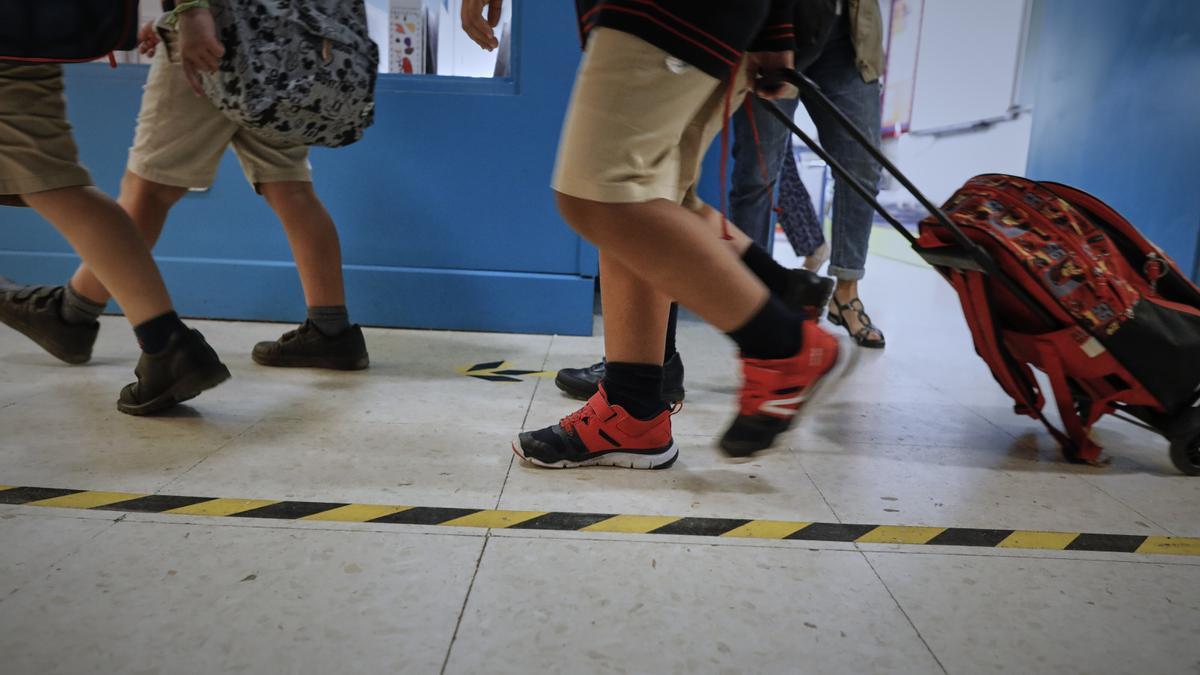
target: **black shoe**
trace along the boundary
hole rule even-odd
[[[580,400],[588,400],[597,392],[606,372],[606,362],[602,361],[584,368],[565,368],[558,371],[555,380],[556,386],[570,397]],[[684,369],[679,353],[677,352],[664,363],[664,374],[662,398],[665,402],[672,403],[683,401],[685,396],[684,383]]]
[[[149,415],[195,397],[230,378],[230,373],[199,332],[193,329],[175,332],[163,350],[155,354],[143,353],[135,370],[137,381],[128,385],[121,391],[117,406],[119,411],[132,415]]]
[[[355,324],[336,336],[326,336],[307,319],[299,328],[285,333],[276,341],[259,343],[253,348],[252,359],[260,365],[278,367],[305,367],[341,370],[361,370],[369,367],[369,358],[361,328]]]
[[[833,295],[836,284],[835,280],[801,268],[789,270],[789,281],[787,291],[781,295],[781,299],[790,309],[817,320],[821,318]]]
[[[0,321],[28,337],[56,358],[71,364],[82,364],[90,360],[92,349],[99,331],[99,323],[79,324],[68,323],[62,319],[61,311],[65,289],[61,286],[8,286],[0,289]]]

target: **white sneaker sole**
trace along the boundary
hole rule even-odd
[[[636,453],[624,453],[616,452],[608,453],[580,462],[565,460],[549,463],[525,455],[518,439],[512,443],[512,449],[515,455],[523,460],[539,467],[556,469],[577,468],[595,466],[650,470],[667,468],[675,462],[679,454],[678,444],[674,442],[663,452],[651,455]]]

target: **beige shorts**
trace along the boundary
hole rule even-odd
[[[159,45],[146,82],[133,145],[130,151],[127,168],[130,172],[153,182],[179,187],[200,188],[211,186],[224,150],[232,145],[246,177],[252,185],[286,181],[312,181],[307,147],[302,145],[283,145],[263,139],[252,131],[238,125],[224,115],[204,97],[196,96],[189,85],[178,58],[176,34],[168,31],[166,43]]]
[[[740,105],[747,91],[746,69],[739,66],[733,87],[679,60],[635,36],[612,29],[594,28],[576,78],[560,141],[553,182],[554,190],[573,197],[607,203],[637,203],[663,198],[696,210],[704,206],[695,193],[704,153],[722,127],[726,97],[731,96],[731,111]]]
[[[0,63],[0,204],[23,205],[20,195],[70,187],[92,185],[92,180],[88,172],[79,162],[77,149],[66,114],[62,67],[55,64],[30,64]]]

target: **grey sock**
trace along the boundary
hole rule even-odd
[[[340,334],[350,327],[347,308],[343,305],[333,306],[309,307],[307,311],[307,317],[323,335],[332,337]]]
[[[68,281],[65,288],[60,315],[67,324],[93,324],[103,312],[107,304],[98,304],[77,293]]]

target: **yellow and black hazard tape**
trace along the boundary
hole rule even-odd
[[[521,511],[276,500],[215,498],[0,485],[0,504],[141,513],[315,521],[538,530],[836,542],[898,544],[1200,556],[1200,538],[1023,530],[830,523],[791,521],[563,512]]]

